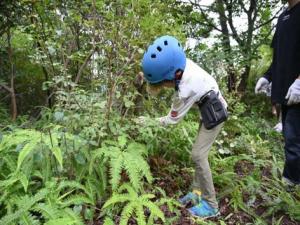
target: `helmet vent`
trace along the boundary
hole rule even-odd
[[[178,41],[178,45],[180,48],[180,43]]]
[[[161,51],[163,49],[159,46],[158,45],[157,49],[160,53]]]
[[[148,77],[152,77],[152,75],[151,74],[147,74]]]
[[[168,41],[166,39],[164,42],[164,45],[168,45]]]
[[[156,54],[151,54],[151,58],[156,58]]]

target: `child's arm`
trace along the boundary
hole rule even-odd
[[[181,98],[179,97],[177,92],[176,92],[173,98],[173,101],[171,109],[167,116],[161,117],[156,119],[161,123],[161,125],[165,126],[171,124],[177,124],[185,115],[193,105],[195,102],[196,101],[195,96],[193,96],[186,98]]]

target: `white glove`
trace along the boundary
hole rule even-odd
[[[257,81],[255,88],[255,94],[262,93],[267,93],[267,90],[269,86],[269,82],[270,83],[266,78],[262,77]]]
[[[270,83],[269,84],[266,90],[266,95],[269,97],[271,97],[272,89],[272,82]]]
[[[149,121],[150,118],[143,116],[139,116],[139,117],[135,119],[135,123],[136,122],[141,125],[145,125],[148,119]]]
[[[282,132],[282,124],[280,121],[279,123],[275,125],[273,129],[277,132],[280,133]]]
[[[288,101],[287,105],[290,105],[300,103],[300,79],[296,79],[293,84],[289,87],[287,94],[285,98],[289,100]]]

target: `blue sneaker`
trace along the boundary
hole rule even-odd
[[[183,197],[178,200],[182,205],[185,205],[191,202],[194,205],[199,204],[199,203],[201,199],[201,192],[199,191],[192,191],[194,192],[190,192]]]
[[[202,199],[200,203],[197,205],[187,210],[191,213],[192,216],[203,218],[206,218],[215,217],[219,215],[219,210],[216,208],[211,207],[207,201]]]

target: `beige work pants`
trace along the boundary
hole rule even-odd
[[[218,208],[218,203],[216,199],[216,196],[211,173],[210,166],[208,161],[208,157],[209,151],[212,145],[220,131],[223,125],[223,123],[208,131],[202,124],[197,138],[193,146],[192,153],[192,159],[196,165],[195,168],[195,173],[193,185],[193,190],[200,190],[202,194],[202,198],[206,200],[213,208]]]

